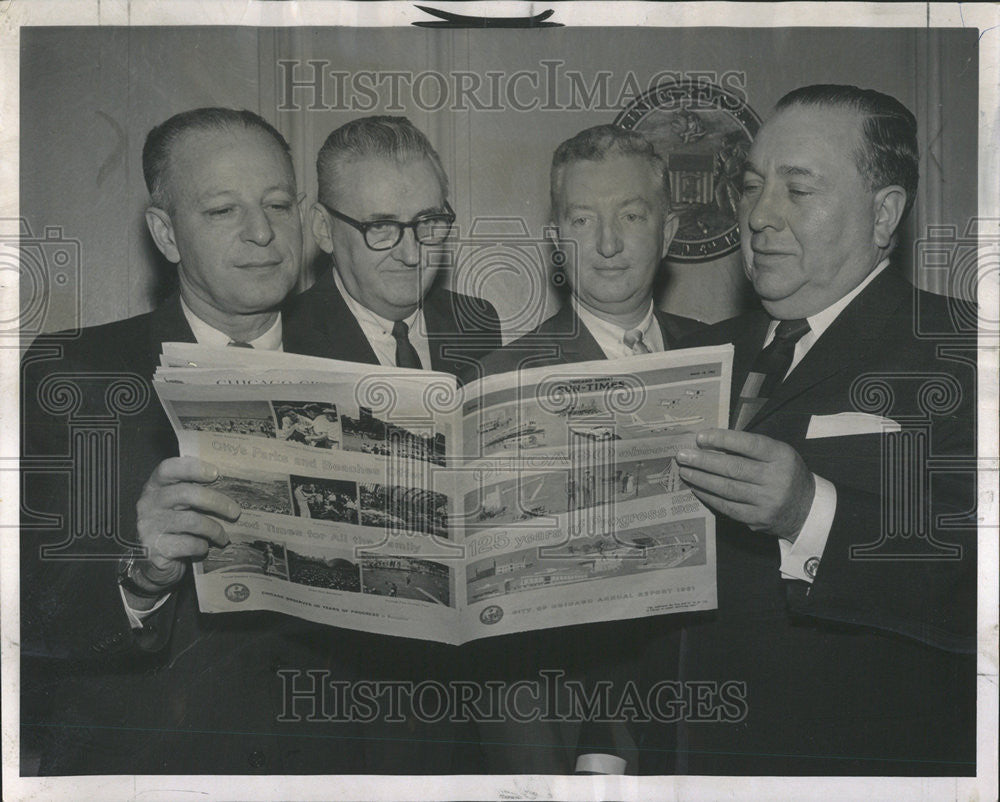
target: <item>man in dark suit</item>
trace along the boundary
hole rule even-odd
[[[221,522],[237,518],[240,508],[210,487],[215,469],[197,460],[177,458],[175,437],[150,385],[163,342],[239,343],[267,349],[282,347],[282,320],[279,309],[300,272],[302,235],[295,178],[287,143],[273,127],[251,112],[209,108],[177,114],[149,133],[142,158],[152,203],[145,216],[156,246],[178,269],[179,293],[152,312],[112,324],[38,338],[24,357],[22,375],[24,454],[22,560],[22,734],[40,753],[40,773],[261,773],[349,771],[364,763],[354,727],[279,722],[284,700],[278,669],[321,666],[328,653],[284,617],[273,614],[213,617],[199,615],[185,560],[227,540]],[[50,522],[36,519],[34,510],[62,516],[54,537]],[[145,559],[133,546],[147,546]]]
[[[656,273],[678,227],[678,217],[670,209],[667,167],[644,137],[609,124],[586,129],[558,146],[553,157],[550,176],[552,219],[558,230],[560,250],[571,257],[564,273],[573,292],[556,315],[482,361],[486,375],[531,368],[605,359],[617,360],[640,354],[670,350],[685,335],[705,327],[700,322],[662,312],[654,306],[652,289]],[[538,680],[540,670],[564,671],[569,678],[590,680],[628,679],[622,667],[646,637],[644,633],[657,625],[649,619],[542,630],[475,642],[467,647],[471,674],[512,683],[522,680]],[[618,743],[618,734],[601,727],[587,727],[580,736],[576,721],[559,727],[549,722],[508,721],[480,725],[488,765],[497,773],[572,773],[575,767],[574,750],[579,739],[582,753],[600,752],[603,744]],[[595,482],[588,470],[575,492],[589,505]],[[600,770],[600,759],[584,764],[590,770]],[[621,636],[624,628],[631,634],[627,641]]]
[[[653,724],[638,736],[643,772],[704,774],[975,775],[976,609],[975,448],[975,337],[956,332],[955,321],[975,311],[916,290],[893,272],[888,260],[917,186],[916,119],[899,101],[877,92],[845,86],[811,86],[788,93],[752,143],[739,209],[744,263],[764,308],[713,327],[684,344],[735,343],[732,429],[700,432],[696,447],[678,452],[681,477],[718,515],[718,610],[686,618],[678,643],[667,634],[650,645],[645,656],[646,682],[677,678],[688,684],[740,682],[745,703],[705,716],[690,705],[677,731],[676,766],[660,758],[671,728]]]
[[[357,362],[458,373],[500,346],[500,326],[495,309],[486,301],[455,293],[434,284],[438,268],[426,261],[427,247],[443,245],[456,218],[447,201],[448,182],[439,156],[425,136],[405,118],[385,116],[357,119],[331,132],[317,157],[319,193],[311,212],[311,229],[318,246],[331,257],[331,265],[308,291],[294,299],[290,308],[285,347],[297,353]]]
[[[319,247],[330,256],[330,265],[309,290],[292,299],[286,312],[285,348],[296,353],[361,363],[442,371],[456,375],[477,365],[480,358],[500,347],[500,325],[496,311],[489,302],[449,291],[436,282],[438,268],[426,260],[431,248],[444,245],[456,217],[447,201],[448,181],[439,156],[424,134],[404,117],[381,116],[356,119],[332,131],[317,154],[318,200],[310,211],[311,231]],[[460,725],[422,721],[408,709],[403,722],[378,719],[366,724],[366,770],[372,773],[437,773],[477,771],[478,758],[473,734]],[[458,648],[432,642],[352,634],[363,656],[365,680],[419,683],[454,676]]]
[[[678,227],[678,216],[670,210],[667,169],[651,145],[642,135],[609,124],[586,129],[560,145],[553,155],[550,180],[552,219],[571,262],[559,276],[566,279],[572,291],[558,312],[535,329],[484,360],[484,375],[535,367],[623,357],[671,349],[683,337],[703,327],[700,322],[661,311],[653,303],[653,285],[658,268]]]

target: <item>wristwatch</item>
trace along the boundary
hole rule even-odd
[[[142,572],[137,561],[134,556],[128,556],[119,561],[117,583],[124,589],[137,598],[150,599],[158,599],[170,591],[170,586],[155,586]]]

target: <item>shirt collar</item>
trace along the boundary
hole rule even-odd
[[[210,347],[226,347],[233,340],[229,335],[215,328],[198,317],[181,298],[181,308],[198,344]],[[282,323],[282,315],[278,313],[273,324],[262,334],[248,343],[256,349],[272,351],[282,351],[283,332]]]
[[[603,340],[621,343],[626,332],[632,330],[632,328],[627,329],[599,317],[589,310],[573,295],[571,300],[575,313],[599,342]],[[651,297],[646,314],[640,323],[635,327],[642,332],[644,341],[649,342],[650,338],[650,330],[654,320],[654,305]]]
[[[850,303],[876,277],[888,267],[889,259],[885,257],[865,279],[850,292],[831,305],[817,313],[807,318],[813,338],[818,338],[833,322]]]
[[[357,301],[345,288],[337,269],[333,266],[332,271],[335,284],[349,309],[358,321],[363,325],[367,324],[381,331],[385,334],[391,335],[395,321],[385,319]],[[412,330],[421,310],[420,306],[414,312],[402,321]]]

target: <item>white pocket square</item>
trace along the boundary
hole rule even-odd
[[[872,414],[856,412],[846,412],[832,415],[814,415],[810,419],[805,439],[812,439],[867,434],[880,434],[900,431],[901,427],[899,423],[891,419]]]

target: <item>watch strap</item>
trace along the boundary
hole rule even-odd
[[[150,599],[158,599],[171,591],[171,586],[155,586],[141,571],[134,557],[129,556],[120,560],[118,574],[118,584],[125,590],[137,598]],[[146,583],[139,582],[136,577],[137,573]]]

